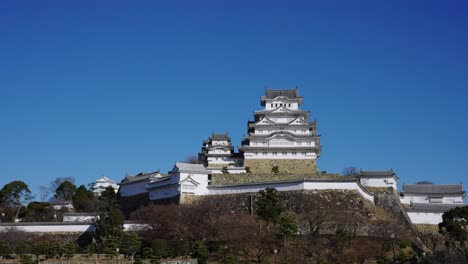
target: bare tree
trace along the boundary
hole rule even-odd
[[[194,164],[198,164],[200,163],[198,157],[194,155],[191,155],[187,157],[184,161],[186,163]]]
[[[48,198],[51,192],[49,188],[45,186],[41,185],[39,188],[40,194],[40,198],[43,203],[45,201],[48,200]]]
[[[74,177],[58,177],[50,183],[49,190],[51,193],[55,193],[57,189],[63,182],[67,181],[73,184],[75,183],[75,181]]]
[[[350,167],[345,167],[342,172],[343,176],[355,176],[359,175],[359,172],[357,168],[352,166],[348,166]]]

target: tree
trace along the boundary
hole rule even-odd
[[[72,182],[66,180],[59,185],[55,191],[54,198],[55,200],[60,201],[71,200],[73,197],[77,188],[76,187]]]
[[[63,251],[64,257],[68,260],[73,257],[76,252],[76,243],[74,241],[70,241],[63,247]]]
[[[67,181],[74,184],[75,183],[75,179],[72,177],[57,177],[57,178],[53,180],[50,184],[49,189],[51,193],[55,193],[57,189],[63,182]]]
[[[101,203],[101,209],[108,210],[110,210],[110,208],[114,207],[117,201],[117,196],[115,191],[113,187],[112,186],[108,186],[101,194],[99,198],[98,198]]]
[[[256,203],[257,207],[257,212],[256,210],[257,215],[268,223],[273,222],[271,223],[276,223],[279,217],[283,210],[280,205],[279,201],[278,191],[273,188],[267,188],[259,192],[260,196]]]
[[[275,174],[279,173],[279,167],[276,165],[272,167],[271,171],[274,175]]]
[[[81,212],[93,212],[95,211],[96,199],[93,192],[86,189],[85,185],[81,185],[76,191],[72,198],[73,205],[76,211]]]
[[[453,254],[461,255],[465,262],[468,263],[468,206],[461,207],[457,207],[449,210],[442,215],[443,222],[439,224],[439,232],[449,238],[446,244],[449,248],[454,251]]]
[[[1,241],[0,239],[0,257],[5,257],[12,253],[11,250],[8,245],[6,241]]]
[[[156,239],[152,241],[151,240],[151,244],[152,254],[157,257],[162,258],[166,258],[170,256],[171,254],[169,246],[166,240],[162,239]]]
[[[50,194],[50,189],[47,187],[42,185],[39,187],[40,197],[41,201],[44,202],[47,200]]]
[[[20,212],[21,207],[27,202],[33,199],[33,198],[27,184],[22,181],[14,181],[5,185],[1,191],[0,189],[0,200],[6,203],[10,207],[16,208],[17,212],[14,218],[17,218]]]
[[[96,228],[95,233],[95,237],[96,247],[103,250],[105,254],[111,255],[115,255],[117,254],[116,250],[119,245],[124,233],[124,217],[120,210],[113,208],[107,214],[101,214],[99,219],[95,223]]]
[[[32,222],[47,222],[54,221],[54,215],[55,213],[53,208],[49,203],[43,202],[30,202],[27,207],[27,210],[25,216],[25,221]]]
[[[348,166],[350,167],[345,167],[342,172],[343,176],[355,176],[359,175],[359,172],[357,168],[352,166]]]
[[[209,253],[208,249],[205,243],[201,241],[194,244],[194,257],[197,258],[199,264],[205,264],[207,260]]]
[[[129,257],[133,262],[136,253],[140,250],[142,243],[141,238],[135,233],[124,233],[120,241],[121,241],[120,246],[120,252],[124,254]]]
[[[200,163],[198,157],[194,156],[195,155],[191,155],[187,157],[184,162],[187,163],[194,164],[198,164]]]
[[[299,230],[297,224],[294,220],[291,214],[289,214],[285,212],[284,212],[280,214],[278,221],[279,229],[285,240],[285,241],[290,238],[291,238],[297,235]]]

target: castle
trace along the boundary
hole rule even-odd
[[[264,109],[254,112],[254,121],[248,121],[247,135],[245,135],[239,147],[239,153],[235,153],[230,138],[227,134],[214,134],[203,142],[203,146],[199,156],[199,161],[213,173],[244,173],[248,171],[254,173],[271,173],[273,167],[278,168],[278,172],[309,174],[317,172],[316,160],[321,154],[320,137],[317,133],[316,121],[310,122],[310,112],[299,109],[304,98],[298,95],[298,89],[291,90],[265,90],[265,95],[261,97],[260,102]]]
[[[142,173],[135,176],[127,176],[120,184],[119,194],[122,196],[147,195],[151,201],[174,200],[179,203],[186,203],[198,196],[249,193],[257,192],[266,188],[275,188],[279,191],[318,190],[352,190],[358,192],[366,200],[373,203],[375,194],[371,192],[372,188],[392,189],[397,192],[398,177],[393,170],[383,171],[361,171],[353,177],[339,177],[339,175],[323,174],[318,171],[316,163],[321,153],[320,136],[317,131],[317,121],[310,121],[310,112],[301,109],[303,98],[296,89],[280,90],[265,89],[265,94],[259,99],[263,109],[254,112],[253,120],[247,122],[247,132],[238,148],[239,152],[235,152],[231,139],[227,133],[221,134],[214,133],[207,139],[203,141],[197,164],[177,162],[169,174],[151,173]],[[446,192],[415,194],[407,191],[411,186],[403,186],[404,192],[401,193],[400,202],[409,206],[407,213],[414,223],[438,223],[441,219],[442,213],[456,206],[462,205],[465,194],[462,185],[456,185],[457,192]],[[447,189],[440,185],[434,185],[435,190]],[[426,198],[413,198],[425,194]],[[420,186],[412,189],[421,189]]]

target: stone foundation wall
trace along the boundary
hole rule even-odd
[[[296,159],[245,159],[244,162],[244,167],[249,167],[251,173],[271,173],[274,166],[278,166],[279,171],[280,173],[297,174],[316,174],[318,171],[316,163],[316,160],[308,159],[304,160]]]
[[[316,173],[303,174],[295,173],[283,173],[285,172],[274,173],[268,172],[270,173],[251,173],[231,174],[227,173],[219,174],[213,174],[211,178],[211,185],[225,185],[246,183],[268,182],[273,181],[295,180],[308,179],[342,179],[343,177],[338,174]]]

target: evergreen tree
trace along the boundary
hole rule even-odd
[[[124,233],[120,241],[120,248],[121,252],[127,256],[132,260],[133,260],[136,253],[140,250],[142,243],[141,238],[135,233]]]
[[[257,211],[256,212],[258,216],[268,223],[272,222],[273,223],[277,223],[279,217],[283,210],[279,202],[279,198],[277,189],[272,188],[268,188],[259,192],[260,196],[256,203],[257,207]]]
[[[96,199],[93,192],[86,189],[85,185],[81,185],[76,191],[72,198],[73,205],[76,211],[81,212],[94,212],[95,210],[95,199]]]
[[[55,191],[54,198],[55,200],[59,201],[72,200],[74,194],[77,189],[75,185],[71,182],[67,180],[66,180],[59,185]]]

